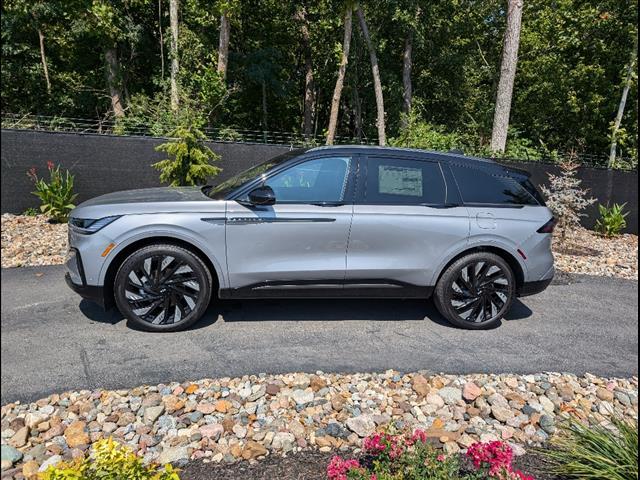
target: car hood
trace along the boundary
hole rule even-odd
[[[115,192],[96,197],[82,203],[71,212],[70,216],[77,218],[101,218],[106,216],[136,214],[207,212],[224,212],[225,202],[213,200],[204,194],[199,187],[163,187]]]
[[[161,187],[159,188],[153,188],[119,191],[99,196],[82,203],[78,207],[84,207],[105,205],[140,203],[184,202],[197,201],[211,201],[201,190],[201,187]]]

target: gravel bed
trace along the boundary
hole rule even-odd
[[[127,444],[147,461],[170,462],[182,467],[197,459],[204,463],[233,464],[242,460],[252,462],[264,457],[310,451],[326,452],[357,452],[364,437],[391,424],[400,430],[424,429],[431,440],[450,454],[460,453],[477,441],[505,440],[511,444],[517,456],[525,455],[527,447],[543,445],[556,431],[562,416],[570,412],[593,424],[607,424],[613,414],[638,421],[638,378],[608,379],[587,374],[579,377],[571,374],[545,373],[530,375],[430,375],[424,372],[404,374],[392,370],[376,374],[309,374],[257,375],[165,384],[112,391],[103,390],[70,392],[55,394],[30,404],[10,403],[1,407],[2,468],[31,472],[59,461],[83,455],[91,443],[108,436]]]
[[[569,234],[563,243],[557,237],[554,242],[554,255],[557,269],[568,273],[583,274],[612,277],[618,277],[638,280],[638,235],[625,234],[613,239],[608,239],[586,229],[580,229]]]
[[[626,234],[614,239],[606,239],[586,229],[580,229],[570,235],[564,245],[556,240],[554,250],[558,270],[571,273],[638,279],[638,239],[636,235]],[[63,264],[67,248],[67,224],[51,224],[47,222],[46,217],[41,215],[33,217],[2,214],[2,268]]]
[[[47,217],[42,215],[34,216],[29,216],[2,214],[1,219],[1,268],[28,266],[56,265],[64,263],[67,249],[67,224],[52,224],[47,222]]]

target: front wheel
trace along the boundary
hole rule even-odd
[[[497,326],[510,308],[515,296],[515,277],[507,262],[499,256],[488,252],[479,252],[464,256],[456,261],[446,269],[437,283],[434,298],[437,309],[449,321],[456,326],[467,329],[488,329]]]
[[[120,312],[136,326],[149,331],[176,331],[185,329],[200,319],[207,308],[211,297],[212,276],[209,270],[202,260],[189,250],[170,244],[154,244],[142,248],[134,252],[122,263],[115,277],[114,288],[115,301]]]

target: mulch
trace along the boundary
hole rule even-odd
[[[317,451],[305,451],[283,457],[278,455],[270,455],[259,461],[252,463],[246,461],[230,464],[205,463],[201,460],[190,461],[181,469],[180,476],[181,480],[322,480],[326,480],[326,468],[332,456],[336,454],[335,452],[325,453]],[[514,467],[532,476],[537,480],[563,480],[559,477],[548,473],[544,458],[538,452],[530,451],[523,455],[514,459]],[[463,459],[463,470],[471,467]],[[348,453],[339,453],[344,457],[349,457]]]

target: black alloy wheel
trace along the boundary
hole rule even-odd
[[[508,312],[515,296],[515,278],[511,269],[504,259],[492,253],[480,252],[464,257],[453,263],[442,276],[436,288],[435,298],[438,309],[450,322],[459,327],[470,329],[482,329],[491,328],[499,324],[502,317]]]
[[[118,308],[130,320],[143,329],[154,331],[174,331],[184,329],[199,319],[207,308],[211,295],[211,274],[200,258],[188,250],[172,245],[151,245],[135,252],[124,261],[116,276],[114,291]]]

